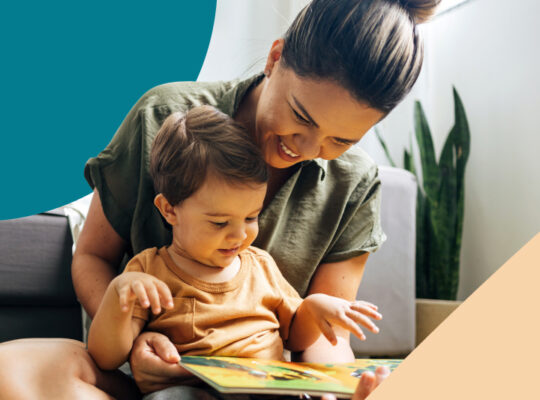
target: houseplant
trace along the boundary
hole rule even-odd
[[[404,150],[403,166],[416,176],[418,184],[416,231],[416,297],[425,299],[456,300],[459,280],[460,256],[464,209],[465,170],[470,150],[470,132],[463,104],[455,88],[453,89],[455,122],[447,137],[438,161],[436,159],[431,132],[421,102],[415,101],[414,114],[415,137],[420,160],[416,160],[411,141],[409,148]],[[377,136],[391,164],[396,166],[380,133],[376,130]],[[442,302],[444,306],[448,309],[448,303]]]

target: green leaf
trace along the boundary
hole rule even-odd
[[[414,121],[415,119],[415,132],[418,146],[420,153],[420,158],[422,170],[422,185],[427,197],[434,199],[438,188],[439,176],[432,138],[429,126],[420,102],[416,100],[415,105]]]
[[[419,151],[413,153],[412,139],[408,150],[404,148],[404,168],[416,175],[415,166],[421,165],[422,180],[418,179],[416,229],[416,283],[417,297],[445,299],[456,300],[459,280],[460,254],[464,212],[465,167],[470,153],[470,133],[463,105],[455,88],[453,89],[455,122],[447,137],[437,163],[430,129],[420,102],[415,102],[415,136]],[[414,159],[418,154],[420,158],[418,164]],[[388,150],[384,144],[385,150],[389,156]],[[378,135],[379,141],[383,143],[382,139]]]
[[[396,167],[396,163],[393,160],[391,156],[387,146],[380,133],[378,127],[375,127],[374,130],[377,137],[384,151],[386,156],[392,167]]]
[[[417,177],[417,181],[419,181],[418,178],[415,166],[414,158],[413,153],[412,138],[412,134],[410,134],[409,137],[409,150],[405,149],[404,150],[404,168],[410,172]]]
[[[411,154],[405,148],[403,157],[404,161],[404,169],[414,174],[415,174],[413,161],[412,158]]]

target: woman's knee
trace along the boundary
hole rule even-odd
[[[2,387],[2,399],[57,398],[87,398],[98,399],[111,398],[107,393],[112,394],[117,398],[135,398],[139,397],[138,391],[130,379],[117,371],[104,372],[98,368],[88,353],[83,343],[67,339],[23,339],[0,344],[0,387]]]

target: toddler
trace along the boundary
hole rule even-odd
[[[233,119],[210,106],[195,107],[185,114],[174,113],[166,119],[156,137],[151,151],[150,170],[157,194],[154,203],[172,231],[172,243],[167,247],[146,249],[131,260],[123,273],[112,280],[90,328],[88,350],[100,368],[113,370],[127,360],[134,340],[143,329],[160,332],[168,336],[182,355],[232,356],[283,359],[283,345],[291,351],[303,351],[322,334],[332,343],[337,343],[333,326],[341,326],[364,340],[360,324],[376,334],[379,330],[371,320],[381,318],[374,305],[361,301],[351,302],[323,294],[311,294],[303,300],[282,275],[270,255],[264,251],[250,246],[258,232],[257,218],[263,207],[268,177],[267,166],[258,149],[244,130]]]

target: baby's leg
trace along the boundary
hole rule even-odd
[[[114,398],[121,399],[136,399],[140,396],[132,380],[118,371],[106,372],[99,370],[87,352],[83,343],[74,340],[64,339],[23,339],[0,344],[0,386],[2,390],[0,394],[0,400],[39,399],[82,399],[109,400]]]

